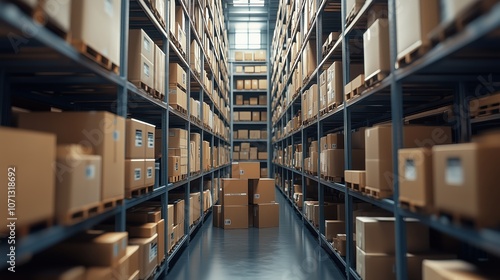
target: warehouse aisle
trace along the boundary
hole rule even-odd
[[[212,227],[212,219],[210,218],[193,240],[189,246],[179,259],[165,279],[173,280],[196,279],[204,280],[265,279],[284,279],[288,280],[299,279],[344,279],[343,274],[323,250],[319,246],[317,242],[310,234],[294,211],[287,203],[282,195],[276,189],[276,197],[280,205],[280,228],[261,229],[251,228],[247,230],[225,230]]]

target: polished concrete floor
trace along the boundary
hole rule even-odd
[[[344,279],[343,274],[330,258],[323,250],[281,194],[276,189],[276,197],[280,205],[280,228],[259,229],[253,228],[242,230],[225,230],[213,227],[211,216],[209,218],[169,272],[164,279],[175,280],[193,279],[200,280],[211,280],[270,279],[274,280],[279,279],[287,280],[300,279]]]

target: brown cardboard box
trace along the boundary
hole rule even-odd
[[[243,95],[236,95],[236,105],[243,105]]]
[[[267,79],[259,79],[258,82],[258,89],[262,90],[266,90],[268,86],[267,83]]]
[[[144,160],[144,166],[143,171],[144,169],[144,186],[147,187],[154,186],[155,182],[155,160],[153,159],[146,159],[148,160]]]
[[[112,232],[106,233],[102,231],[88,231],[80,234],[53,247],[49,251],[49,255],[54,254],[65,259],[66,260],[88,266],[113,266],[125,255],[127,246],[128,232]]]
[[[378,189],[383,192],[392,192],[392,178],[393,174],[392,157],[392,126],[386,125],[370,128],[365,131],[366,139],[366,182],[367,186]],[[447,144],[452,142],[451,127],[414,126],[405,126],[403,130],[404,136],[403,148],[423,147],[427,147],[438,144]]]
[[[69,214],[79,211],[85,207],[95,207],[101,202],[101,157],[96,155],[89,154],[90,150],[86,149],[79,145],[59,145],[56,152],[57,164],[56,172],[58,180],[56,180],[55,196],[56,218],[60,224],[74,223],[75,219],[68,219]],[[18,168],[23,167],[18,165]]]
[[[255,90],[259,89],[259,80],[255,79],[252,79],[251,82],[251,89]]]
[[[56,134],[58,144],[80,144],[87,147],[92,147],[95,154],[102,156],[101,185],[101,199],[105,201],[112,199],[123,198],[124,193],[125,163],[125,120],[119,116],[106,112],[72,112],[54,113],[45,112],[41,113],[24,113],[19,115],[18,125],[22,128],[31,129],[48,132]]]
[[[268,169],[266,168],[261,168],[261,176],[259,177],[263,178],[267,178],[268,176]]]
[[[260,204],[254,206],[253,226],[257,228],[262,228],[279,227],[279,203],[264,203]],[[273,187],[273,193],[274,191],[274,185]]]
[[[239,112],[233,112],[233,121],[237,122],[238,120],[239,122]]]
[[[390,71],[389,39],[389,30],[388,19],[379,18],[373,23],[363,35],[364,57],[364,69],[365,81],[367,81],[379,73],[386,74]]]
[[[250,138],[248,139],[260,139],[260,130],[252,130],[248,131],[250,132]]]
[[[5,191],[0,192],[0,199],[6,202],[9,188],[7,178],[15,178],[16,185],[25,187],[15,188],[16,194],[16,216],[23,218],[15,222],[17,227],[28,225],[54,217],[55,179],[65,174],[60,174],[64,169],[58,169],[56,176],[54,176],[54,164],[56,161],[56,137],[52,134],[38,132],[4,127],[0,127],[0,166],[5,173]],[[3,221],[7,221],[7,211],[0,211],[0,216]],[[6,226],[0,228],[0,233],[6,233],[10,229]],[[22,174],[30,174],[25,176],[18,176]],[[66,168],[66,172],[71,171]]]
[[[356,242],[357,246],[367,253],[380,253],[395,254],[395,241],[394,218],[386,217],[357,217],[356,222]],[[422,252],[429,250],[429,229],[415,219],[406,219],[407,237],[407,251],[411,253]]]
[[[180,156],[169,156],[168,159],[168,176],[171,177],[179,176],[181,175],[180,166]]]
[[[267,105],[267,95],[259,95],[259,97],[258,104],[261,105]]]
[[[253,58],[253,52],[244,52],[244,61],[251,61],[255,60]]]
[[[127,245],[125,254],[128,258],[128,275],[132,276],[134,273],[140,269],[139,256],[139,246],[135,245],[131,245],[133,246],[128,246]]]
[[[262,112],[255,111],[253,112],[252,113],[252,121],[260,121],[260,113]]]
[[[144,160],[141,159],[137,160],[130,160],[126,159],[125,162],[125,190],[128,192],[144,187]]]
[[[249,199],[249,204],[256,204],[275,203],[275,183],[274,179],[268,178],[259,178],[261,179],[249,181],[250,194]]]
[[[70,27],[71,3],[67,2],[61,3],[55,0],[49,0],[42,3],[41,2],[38,8],[38,2],[33,0],[22,0],[21,3],[28,5],[31,9],[40,8],[40,12],[43,12],[44,20],[50,19],[52,24],[54,24],[64,32],[68,32]]]
[[[126,144],[125,157],[128,159],[141,159],[145,158],[146,133],[146,128],[145,123],[135,119],[127,119],[126,122],[125,134],[126,139],[125,144]]]
[[[232,156],[233,158],[233,160],[240,160],[239,156],[239,152],[233,152]]]
[[[236,83],[236,89],[239,90],[243,90],[244,88],[244,80],[237,80]],[[238,103],[238,99],[237,97],[236,102],[237,102],[236,105],[243,105],[243,99],[241,99],[241,103]]]
[[[367,253],[358,247],[356,247],[356,270],[362,279],[369,280],[376,280],[397,279],[394,271],[395,259],[394,255],[378,253]]]
[[[343,73],[342,64],[340,61],[336,61],[327,69],[327,102],[328,106],[335,104],[338,106],[343,103],[343,96],[342,92],[344,91],[344,93],[350,92],[350,90],[344,90],[343,85]],[[363,64],[350,64],[350,78],[352,79],[358,75],[363,73]]]
[[[178,225],[182,223],[185,219],[185,212],[184,214],[185,203],[183,199],[175,199],[172,201],[172,198],[169,198],[172,202],[174,211],[174,218],[173,223],[174,225]],[[171,196],[171,194],[168,195]]]
[[[203,161],[202,166],[204,169],[205,170],[209,170],[211,167],[211,150],[210,143],[207,141],[203,141]],[[217,153],[217,151],[215,147],[214,146],[214,151],[216,155]],[[215,160],[215,157],[214,158]]]
[[[466,279],[485,280],[494,278],[493,275],[487,275],[479,270],[475,265],[466,262],[462,260],[423,260],[422,268],[423,274],[423,278],[421,278],[425,280],[440,279],[446,280],[461,279]]]
[[[161,207],[151,207],[147,208],[137,208],[127,212],[127,222],[130,223],[142,224],[147,223],[158,223],[161,219]]]
[[[154,66],[153,62],[149,60],[142,54],[138,54],[136,58],[129,58],[130,64],[128,68],[128,79],[135,84],[142,83],[149,87],[154,88]]]
[[[140,81],[153,88],[154,86],[154,66],[155,44],[143,29],[131,29],[129,32],[129,48],[128,59],[129,63],[128,72],[128,76],[129,80],[136,82]]]
[[[163,219],[156,223],[156,227],[158,236],[158,244],[157,263],[160,265],[165,258],[165,244],[166,240],[165,229],[165,220]],[[172,207],[172,211],[173,213],[173,209]]]
[[[229,206],[223,205],[223,229],[244,229],[248,228],[248,205]]]
[[[351,143],[352,149],[365,149],[365,132],[366,128],[361,128],[357,130],[352,132],[351,135]]]
[[[307,120],[309,119],[308,115],[309,107],[308,103],[309,99],[309,95],[308,90],[305,90],[302,94],[301,111],[302,116],[302,120]]]
[[[244,179],[224,178],[222,181],[222,205],[226,206],[239,205],[248,205],[248,180]]]
[[[254,54],[254,60],[257,61],[266,61],[266,51],[264,50],[256,50]]]
[[[316,62],[317,57],[316,50],[315,40],[307,40],[309,41],[305,42],[305,47],[302,54],[302,70],[303,76],[304,78],[309,77],[313,72],[317,66],[317,60]]]
[[[267,112],[260,112],[261,115],[260,118],[261,121],[267,121]]]
[[[252,66],[245,66],[244,68],[244,72],[247,73],[253,73],[255,72],[255,68]]]
[[[243,73],[243,66],[236,66],[235,68],[235,72],[238,73]]]
[[[238,135],[239,139],[249,139],[249,131],[247,130],[238,130]]]
[[[266,152],[258,152],[258,159],[261,160],[267,160],[268,156],[268,153]]]
[[[214,205],[213,208],[213,226],[216,227],[221,228],[223,227],[222,220],[223,222],[222,211],[222,206],[220,205]]]
[[[250,97],[249,99],[250,105],[258,105],[258,98],[256,97]]]
[[[239,165],[239,178],[244,179],[259,179],[260,177],[260,163],[258,162],[240,162]],[[240,156],[241,158],[241,153]]]
[[[198,221],[201,216],[201,210],[202,206],[201,205],[202,201],[201,200],[201,196],[200,192],[190,193],[190,198],[192,198],[192,201],[190,201],[190,214],[192,215],[192,219],[190,222],[190,224],[194,224],[194,222]]]
[[[250,160],[250,152],[248,151],[241,151],[239,157],[240,160]]]
[[[344,177],[344,169],[345,171],[344,163],[345,157],[344,153],[344,149],[328,149],[321,153],[322,158],[320,158],[321,166],[321,172],[326,176],[339,178]],[[352,156],[352,160],[351,164],[354,169],[364,169],[364,150],[356,150],[351,150]]]
[[[337,237],[337,234],[342,234],[346,232],[345,222],[341,220],[325,220],[325,236],[326,240],[331,242],[333,239]]]
[[[330,203],[326,203],[323,205],[324,213],[324,219],[327,220],[338,220],[338,211],[337,213],[338,208],[338,204]],[[311,206],[312,211],[309,218],[310,218],[312,223],[317,227],[319,227],[319,215],[320,207],[317,202]]]
[[[177,243],[179,241],[184,237],[185,233],[185,229],[184,225],[185,221],[182,222],[176,226],[174,232],[175,230],[175,243]]]
[[[243,61],[243,52],[239,51],[236,51],[235,54],[235,61]]]
[[[170,128],[169,131],[169,148],[183,148],[187,148],[188,143],[187,142],[187,130],[182,129],[178,128]],[[179,151],[182,153],[178,154],[174,154],[177,156],[187,156],[187,151],[181,149]],[[170,153],[170,149],[169,150]]]
[[[149,238],[157,234],[157,223],[144,223],[146,224],[132,225],[127,225],[127,231],[129,235],[130,238]]]
[[[245,90],[249,90],[252,89],[252,80],[244,80],[244,88]]]
[[[155,131],[155,126],[151,124],[145,123],[145,128],[146,128],[144,140],[145,140],[144,147],[145,145],[145,159],[155,159],[155,148],[156,150],[155,143],[155,136],[156,138]]]
[[[187,110],[187,96],[185,91],[179,87],[170,85],[169,88],[169,104],[178,106],[186,110]]]
[[[248,111],[241,111],[240,113],[239,120],[242,121],[252,121],[252,112]]]
[[[343,134],[339,134],[331,133],[327,135],[326,141],[326,145],[327,149],[343,149],[344,147],[344,136]],[[352,148],[355,149],[357,148]]]
[[[492,211],[498,203],[498,199],[496,199],[500,193],[499,189],[495,187],[500,177],[498,170],[498,166],[500,159],[500,146],[496,139],[495,142],[478,142],[450,145],[433,146],[434,193],[435,207],[439,210],[455,214],[475,221],[477,225],[482,227],[495,226],[500,222],[500,218],[496,211]]]
[[[257,148],[253,148],[253,146],[250,151],[249,156],[250,160],[257,160],[258,158],[258,153]]]
[[[104,55],[115,65],[120,66],[120,37],[121,15],[121,0],[109,0],[104,6],[102,2],[86,1],[71,1],[71,14],[70,18],[71,22],[71,33],[72,41],[79,46],[82,42],[97,52]],[[58,1],[57,8],[66,6]],[[106,28],[101,27],[106,26]]]
[[[144,238],[130,239],[128,244],[135,245],[139,245],[140,275],[139,274],[140,279],[147,279],[152,273],[157,265],[158,257],[157,259],[158,251],[158,235],[156,234],[149,238]]]
[[[268,137],[267,131],[266,130],[262,130],[261,133],[261,139],[267,139]]]
[[[439,1],[427,0],[412,1],[396,0],[396,14],[398,19],[397,26],[397,58],[398,60],[420,47],[430,47],[431,45],[428,35],[439,23]]]
[[[154,89],[160,93],[165,94],[166,87],[165,84],[165,54],[162,50],[161,48],[156,45],[155,44],[155,49],[154,62],[153,60],[154,66]],[[158,1],[163,1],[161,0],[155,0]]]
[[[169,66],[169,79],[170,87],[174,87],[177,86],[185,90],[187,87],[187,75],[183,68],[177,63],[170,63]]]
[[[433,181],[432,150],[428,148],[414,148],[412,149],[400,149],[398,153],[399,161],[399,170],[400,178],[399,195],[400,201],[424,208],[428,208],[434,206],[433,193]]]

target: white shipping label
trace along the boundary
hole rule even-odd
[[[114,257],[118,256],[119,248],[119,243],[118,245],[117,243],[113,245],[113,256],[116,256]]]
[[[152,178],[153,176],[153,169],[152,167],[148,167],[147,170],[147,178]]]
[[[143,68],[144,74],[148,77],[150,77],[150,68],[148,64],[144,63]]]
[[[256,199],[260,199],[260,194],[254,194],[254,198]]]
[[[175,163],[175,167],[174,167],[177,172],[179,169],[179,167],[178,163]]]
[[[224,221],[224,225],[231,225],[231,219],[225,219]]]
[[[417,173],[415,163],[416,162],[412,159],[407,159],[405,163],[405,179],[408,181],[416,181],[417,177]]]
[[[143,45],[144,49],[148,52],[151,52],[151,42],[148,40],[149,39],[144,37],[143,40]]]
[[[155,141],[153,133],[149,132],[148,133],[148,148],[154,148],[154,143]]]
[[[104,10],[108,16],[113,17],[113,0],[104,0]]]
[[[140,168],[136,168],[134,171],[134,180],[136,180],[136,181],[141,179],[142,175],[141,177],[141,170]]]
[[[142,147],[143,139],[143,134],[142,130],[136,130],[135,135],[135,146],[138,147]]]
[[[155,241],[155,243],[151,243],[149,253],[149,261],[150,263],[156,259],[157,257],[158,249],[158,245]]]
[[[240,175],[243,175],[244,174],[244,170],[240,170]]]
[[[460,186],[463,185],[464,181],[464,174],[462,164],[460,159],[458,158],[448,158],[447,161],[446,171],[445,178],[445,182],[450,185]]]
[[[85,176],[87,180],[91,180],[95,178],[96,169],[95,165],[91,164],[89,165],[87,165],[85,169]]]
[[[113,131],[113,139],[115,142],[119,141],[120,137],[120,135],[119,131],[115,131],[117,130]]]

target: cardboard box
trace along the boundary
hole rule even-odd
[[[175,239],[175,243],[179,242],[184,236],[185,234],[185,224],[184,226],[185,220],[175,227],[174,231]]]
[[[252,147],[249,154],[250,160],[257,160],[258,158],[258,152],[256,147]]]
[[[367,253],[358,247],[356,247],[356,271],[362,279],[369,280],[378,280],[395,279],[396,277],[394,270],[395,263],[395,259],[394,255],[378,253]]]
[[[233,160],[240,160],[239,156],[239,152],[233,152],[232,157]]]
[[[48,254],[63,258],[68,261],[78,263],[85,266],[113,266],[125,255],[127,246],[128,234],[127,232],[112,232],[106,233],[102,231],[87,231],[79,234],[61,243],[56,245],[49,250]]]
[[[235,54],[235,61],[243,61],[243,52],[239,51],[236,51]]]
[[[267,112],[260,112],[261,115],[260,118],[261,121],[267,121]]]
[[[128,76],[130,81],[141,81],[151,87],[154,85],[152,82],[154,78],[154,71],[155,51],[155,44],[143,29],[130,29],[129,32],[129,52],[128,54],[129,68]],[[148,67],[152,67],[148,70],[144,70]],[[145,62],[149,62],[150,63],[142,64]],[[151,73],[153,75],[148,75]]]
[[[261,133],[261,139],[268,139],[268,135],[266,130],[262,130]]]
[[[259,105],[267,105],[267,95],[259,95],[258,102]]]
[[[494,210],[498,203],[497,196],[500,192],[496,185],[500,177],[497,167],[500,160],[500,147],[497,138],[493,142],[478,142],[450,145],[442,145],[433,147],[434,192],[434,198],[435,206],[438,210],[452,213],[461,217],[470,219],[475,221],[477,226],[483,227],[496,226],[500,222],[500,218]]]
[[[252,121],[252,112],[248,111],[242,111],[240,112],[239,113],[239,120],[242,121]]]
[[[144,174],[144,186],[147,187],[154,186],[155,182],[155,160],[153,159],[148,159],[143,161],[144,163],[144,168],[143,166]]]
[[[139,274],[140,279],[147,279],[151,275],[155,268],[158,264],[158,257],[157,259],[158,251],[158,235],[156,234],[149,238],[144,238],[130,239],[128,244],[135,245],[139,245],[139,251],[140,276]]]
[[[258,98],[256,97],[250,97],[249,99],[250,105],[258,105]]]
[[[421,278],[425,280],[440,279],[448,280],[457,279],[470,279],[485,280],[494,278],[494,275],[488,275],[481,271],[479,268],[472,264],[461,260],[423,260],[422,268],[423,274],[423,278]]]
[[[154,59],[153,63],[154,65],[154,89],[160,93],[161,94],[165,94],[166,90],[165,81],[165,54],[161,48],[156,45],[155,44]],[[161,0],[155,0],[158,1],[163,1]]]
[[[252,113],[252,118],[251,120],[255,122],[261,121],[260,120],[260,113],[262,112],[255,111],[253,112]]]
[[[184,90],[187,88],[187,75],[183,68],[177,63],[170,63],[169,66],[169,79],[170,87],[174,87],[177,86]]]
[[[344,90],[343,83],[343,70],[341,61],[336,61],[327,69],[327,82],[326,86],[327,90],[327,105],[329,106],[334,104],[338,106],[343,103],[344,98],[342,92],[345,94],[351,90]],[[352,79],[363,73],[363,64],[350,64],[350,78]]]
[[[339,220],[338,213],[338,204],[330,203],[325,203],[323,206],[324,215],[324,219],[327,220]],[[319,218],[320,204],[319,206],[317,202],[312,205],[310,205],[310,209],[312,210],[309,217],[311,222],[317,227],[319,227]]]
[[[325,220],[325,236],[326,240],[331,242],[335,238],[336,238],[338,234],[344,234],[346,231],[345,222],[342,220]]]
[[[304,78],[304,79],[310,77],[310,76],[316,68],[317,67],[317,63],[316,58],[317,60],[316,47],[315,40],[307,40],[309,41],[305,42],[305,47],[302,54],[302,74]]]
[[[252,90],[256,90],[259,89],[259,80],[256,79],[252,79],[251,82],[251,88]]]
[[[374,188],[387,193],[392,192],[393,183],[392,182],[393,167],[392,160],[392,126],[388,125],[384,126],[378,126],[365,130],[366,140],[366,182],[367,186]],[[452,142],[451,127],[442,127],[420,126],[414,126],[404,126],[403,130],[404,148],[427,147],[438,144],[447,144]]]
[[[244,88],[245,90],[249,90],[252,89],[252,80],[244,80]]]
[[[250,138],[248,139],[258,139],[262,138],[260,136],[260,130],[250,130],[249,133],[250,131],[249,135],[250,133]]]
[[[401,175],[399,189],[399,197],[401,202],[409,203],[409,204],[428,209],[434,205],[433,192],[433,179],[432,150],[428,148],[414,148],[412,149],[400,149],[398,153],[399,161],[399,174]]]
[[[359,11],[363,5],[365,1],[366,0],[347,0],[346,3],[346,22],[350,17],[354,18]]]
[[[262,228],[279,227],[279,203],[266,203],[262,204],[258,203],[260,204],[254,206],[253,226],[257,228]],[[273,193],[274,191],[274,185],[273,187]],[[272,178],[271,180],[275,181]]]
[[[68,219],[68,216],[76,212],[80,211],[85,207],[97,207],[101,200],[101,157],[97,155],[93,155],[89,154],[90,150],[78,145],[58,145],[56,155],[57,160],[56,167],[56,172],[57,176],[55,192],[55,210],[58,223],[63,224],[69,224],[75,221],[75,219]],[[16,167],[21,168],[22,164]]]
[[[396,0],[396,15],[398,19],[397,26],[397,58],[398,60],[402,58],[406,55],[421,47],[430,47],[431,45],[428,35],[439,23],[439,1],[427,0],[412,1]]]
[[[334,248],[339,254],[341,256],[345,257],[346,255],[346,251],[347,241],[346,234],[337,234],[337,236],[332,239],[332,244]]]
[[[242,142],[240,148],[241,146],[241,151],[250,151],[250,143],[246,142]]]
[[[236,95],[236,105],[243,105],[243,95]]]
[[[168,159],[168,176],[171,177],[180,176],[180,156],[169,156]]]
[[[169,88],[169,105],[173,105],[171,106],[173,107],[177,106],[185,110],[187,110],[187,96],[185,91],[179,87],[170,85]]]
[[[109,0],[105,5],[101,2],[87,1],[71,1],[71,14],[70,18],[71,22],[70,29],[73,44],[78,46],[84,43],[100,54],[104,55],[113,64],[120,66],[120,50],[121,4],[121,0]],[[65,5],[59,2],[53,4],[59,8],[64,9]],[[129,59],[129,69],[131,66]],[[59,9],[50,9],[55,11]],[[107,28],[102,28],[104,26]]]
[[[144,188],[144,179],[145,181],[144,172],[144,160],[141,159],[137,160],[130,160],[126,159],[125,162],[125,190],[129,192],[140,188]]]
[[[158,244],[157,263],[161,264],[163,260],[164,260],[166,255],[165,252],[165,244],[166,240],[165,227],[165,220],[163,219],[156,223],[156,229],[158,236]]]
[[[365,81],[367,81],[379,73],[386,74],[390,72],[389,36],[389,30],[388,19],[379,18],[371,25],[363,35],[364,63],[364,69]]]
[[[161,207],[151,207],[147,208],[137,208],[127,212],[127,222],[130,223],[142,224],[147,223],[158,223],[161,219]]]
[[[266,90],[268,86],[267,83],[267,79],[259,79],[258,82],[258,89],[262,90]]]
[[[235,72],[238,73],[243,73],[243,66],[236,66],[235,68]]]
[[[236,89],[239,90],[243,90],[244,88],[244,80],[237,80],[236,83]],[[241,103],[242,104],[238,103],[238,98],[235,100],[237,100],[236,103],[237,101],[236,105],[243,105],[243,101],[241,98]]]
[[[135,245],[131,245],[133,246],[127,246],[126,249],[125,256],[128,257],[128,275],[132,276],[134,273],[140,269],[139,252],[139,246]]]
[[[328,105],[328,97],[327,84],[328,70],[321,72],[320,79],[319,87],[320,95],[320,109],[325,109]]]
[[[357,217],[356,222],[356,242],[357,246],[367,253],[378,253],[395,254],[395,232],[394,227],[395,219],[388,217]],[[417,220],[411,219],[406,219],[407,245],[407,252],[413,253],[420,252],[424,252],[429,250],[429,229]]]
[[[228,206],[222,206],[223,210],[223,229],[244,229],[248,228],[248,205]]]
[[[130,238],[149,238],[157,234],[157,223],[144,223],[146,224],[132,225],[127,225],[127,231],[129,235]]]
[[[194,224],[194,222],[198,221],[201,216],[201,205],[202,201],[201,200],[201,196],[200,192],[190,193],[190,199],[191,197],[192,201],[190,201],[190,214],[192,215],[192,219],[190,222],[190,224]]]
[[[238,130],[238,138],[241,139],[249,139],[249,131],[247,130]]]
[[[67,2],[61,3],[55,0],[49,0],[39,4],[37,0],[22,0],[21,3],[28,5],[31,9],[42,8],[38,12],[42,12],[43,16],[44,16],[43,20],[51,20],[51,24],[54,24],[64,32],[68,32],[70,28],[71,3]]]
[[[223,226],[222,206],[220,205],[214,205],[213,208],[213,226],[215,227],[222,228]]]
[[[239,120],[239,112],[233,112],[233,121],[238,122]],[[236,130],[235,132],[237,132]]]
[[[101,200],[106,201],[112,199],[123,198],[124,194],[125,162],[125,119],[113,114],[106,112],[69,112],[57,113],[44,112],[40,113],[25,113],[19,114],[18,126],[22,128],[48,132],[56,134],[58,144],[80,144],[87,147],[91,147],[96,155],[100,155],[102,159],[101,182]],[[36,198],[40,200],[43,195]]]
[[[266,152],[258,152],[258,159],[261,160],[267,160],[268,156],[268,153]]]
[[[228,178],[223,178],[222,181],[222,205],[226,206],[239,205],[248,205],[248,180],[244,179]]]
[[[183,199],[184,197],[184,193],[179,196],[172,197],[175,195],[169,193],[169,197],[170,201],[169,203],[173,205],[173,210],[174,216],[173,223],[174,225],[178,225],[182,223],[185,219],[185,212],[184,214],[185,203]],[[181,197],[182,195],[182,198],[178,198]]]
[[[239,160],[250,160],[250,152],[248,151],[241,151],[239,154]]]
[[[194,143],[194,151],[192,149],[192,152],[194,152],[194,160],[191,164],[194,165],[194,171],[196,172],[201,170],[201,144],[202,146],[201,139],[201,135],[198,133],[191,133],[190,136],[191,141],[195,142]]]
[[[252,66],[245,66],[244,68],[244,72],[247,73],[253,73],[255,72],[255,68]]]
[[[261,173],[260,177],[263,178],[267,178],[268,176],[268,169],[266,168],[261,168]]]
[[[257,180],[253,180],[249,181],[250,193],[248,203],[251,204],[258,204],[273,203],[276,201],[275,194],[275,183],[274,179],[266,178],[261,178]]]
[[[253,61],[253,52],[244,52],[244,61]]]
[[[258,162],[240,162],[239,165],[239,178],[244,179],[259,179],[260,177],[260,163]],[[240,152],[240,156],[241,158],[241,154]]]
[[[126,139],[125,144],[126,144],[125,157],[128,159],[144,159],[145,157],[146,135],[146,128],[145,123],[135,119],[127,119],[126,122],[125,134]]]
[[[256,50],[254,54],[254,60],[257,61],[266,61],[266,51],[264,50]]]
[[[344,163],[345,157],[344,153],[344,149],[329,149],[322,152],[320,156],[321,168],[321,173],[326,176],[340,178],[344,177],[344,169],[345,171]],[[352,156],[351,160],[352,160],[351,164],[354,169],[364,169],[364,150],[358,150],[352,149],[351,152]]]
[[[188,131],[183,129],[177,128],[170,128],[169,131],[169,148],[187,148],[187,141]],[[181,151],[180,149],[181,154],[174,154],[177,156],[187,156],[187,151],[185,151],[181,149]]]
[[[155,132],[156,128],[153,124],[145,123],[145,138],[144,136],[145,144],[144,142],[145,150],[145,159],[155,159],[155,148],[156,150],[155,143],[155,136],[156,138]]]

